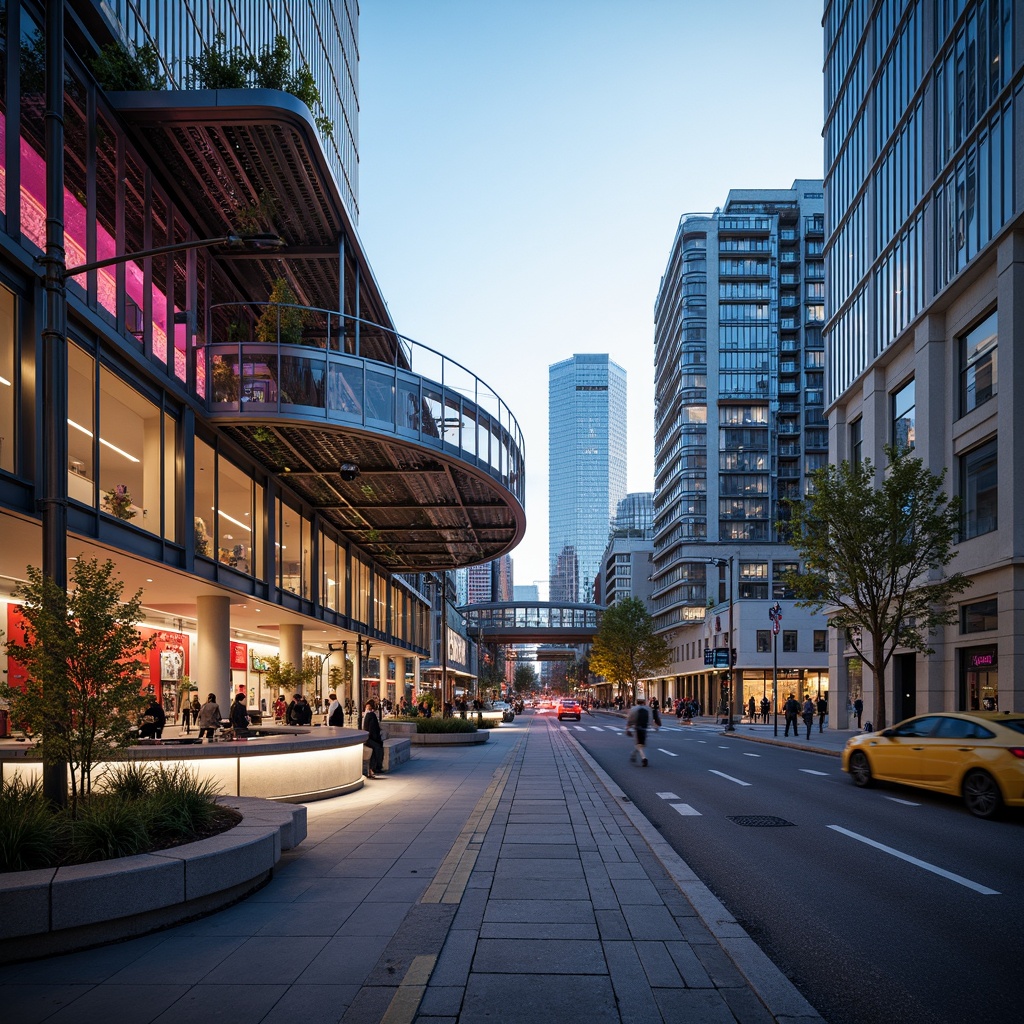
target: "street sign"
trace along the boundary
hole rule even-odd
[[[704,648],[704,662],[705,666],[717,668],[729,668],[730,664],[729,655],[730,653],[728,648]]]

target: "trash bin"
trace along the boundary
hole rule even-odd
[[[10,735],[10,723],[8,710],[0,709],[0,738],[8,738]]]

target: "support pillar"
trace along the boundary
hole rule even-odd
[[[287,663],[300,670],[302,666],[302,628],[301,624],[286,623],[279,626],[280,646],[279,651],[282,664]]]
[[[363,644],[361,640],[356,643],[356,651],[353,658],[352,689],[351,695],[354,709],[354,724],[357,728],[362,720],[362,676],[363,654]]]
[[[395,701],[396,707],[403,696],[406,696],[406,660],[405,656],[395,655]]]
[[[222,713],[226,716],[233,698],[230,665],[230,600],[228,596],[209,595],[197,597],[197,615],[196,684],[199,688],[199,696],[201,703],[209,693],[214,693],[221,706]]]

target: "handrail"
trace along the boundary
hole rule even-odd
[[[197,350],[196,390],[212,413],[229,410],[244,413],[290,412],[297,406],[307,415],[417,437],[431,446],[457,450],[500,479],[523,501],[524,451],[522,430],[506,404],[492,388],[459,362],[386,326],[331,310],[286,303],[246,301],[217,304],[210,308],[205,344]]]

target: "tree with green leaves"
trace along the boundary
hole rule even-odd
[[[123,583],[116,575],[114,563],[78,558],[74,563],[67,593],[35,567],[27,567],[28,580],[14,592],[21,603],[24,626],[4,644],[8,657],[24,666],[29,676],[24,689],[0,682],[0,695],[9,702],[12,720],[38,738],[43,760],[48,765],[67,764],[70,772],[72,815],[77,814],[79,803],[90,794],[93,766],[131,744],[132,732],[150,698],[140,693],[140,682],[152,641],[143,639],[136,625],[142,620],[142,589],[126,601],[122,599]]]
[[[627,699],[631,702],[635,700],[638,680],[653,675],[669,664],[671,653],[664,639],[654,631],[654,620],[640,599],[630,597],[605,609],[602,614],[601,623],[590,652],[589,663],[590,671],[602,676],[620,688],[627,687]]]
[[[956,609],[949,602],[972,584],[964,573],[944,574],[957,552],[952,547],[960,527],[961,502],[944,491],[945,472],[936,476],[906,450],[885,447],[888,464],[878,487],[872,462],[826,466],[811,475],[812,488],[804,500],[786,502],[791,518],[779,525],[804,564],[800,571],[788,573],[785,578],[797,598],[797,606],[826,612],[829,626],[836,628],[871,671],[874,679],[874,725],[879,730],[887,725],[885,673],[896,649],[903,646],[926,656],[933,653],[927,637],[938,627],[955,621]]]
[[[533,692],[538,687],[537,678],[533,665],[528,663],[517,663],[513,677],[513,682],[514,688],[519,694]]]

